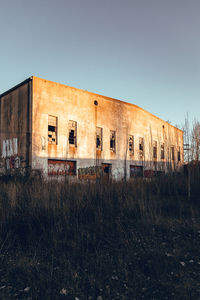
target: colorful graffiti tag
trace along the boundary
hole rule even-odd
[[[21,165],[22,157],[18,156],[18,140],[17,138],[13,138],[11,139],[7,139],[3,140],[2,149],[2,157],[0,160],[0,170],[3,174],[4,173],[9,170],[14,169],[19,169]]]
[[[48,175],[52,175],[56,176],[59,175],[64,175],[75,176],[76,174],[76,163],[75,161],[71,161],[57,160],[49,159],[48,162]]]
[[[89,180],[93,179],[100,178],[102,173],[102,167],[100,166],[90,166],[92,167],[80,168],[78,170],[78,178],[81,180]]]

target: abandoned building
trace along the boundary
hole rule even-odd
[[[1,120],[0,124],[1,140],[0,145],[1,157],[0,170],[1,174],[17,172],[24,172],[24,170],[39,170],[46,176],[68,176],[81,179],[91,179],[100,176],[107,178],[111,177],[115,179],[128,178],[139,176],[150,176],[171,170],[178,170],[183,163],[183,132],[179,129],[135,105],[79,89],[46,80],[33,76],[0,95],[0,112]]]

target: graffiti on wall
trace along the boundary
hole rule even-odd
[[[78,178],[81,180],[93,179],[100,178],[102,173],[102,167],[100,166],[90,166],[92,167],[80,168],[78,170]]]
[[[76,175],[76,163],[75,161],[71,161],[57,160],[49,159],[48,162],[48,175],[55,175],[53,176],[61,175],[65,176],[66,175],[72,176]]]
[[[21,164],[22,157],[19,157],[18,154],[18,139],[16,138],[11,138],[13,139],[9,139],[3,140],[2,149],[2,157],[0,160],[0,168],[2,172],[12,169],[16,169],[20,168]]]
[[[21,162],[20,157],[16,156],[12,156],[10,157],[9,157],[5,159],[6,167],[7,170],[12,169],[18,169],[20,166]]]
[[[18,153],[18,142],[17,138],[12,138],[14,139],[9,139],[3,140],[2,151],[2,158],[10,157],[14,155],[17,155]]]

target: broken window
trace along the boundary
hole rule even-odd
[[[144,154],[144,138],[140,137],[139,140],[139,156],[141,156],[141,158]]]
[[[175,157],[174,146],[172,146],[171,149],[171,158],[174,162]]]
[[[116,151],[116,132],[114,131],[110,131],[110,150],[114,152]]]
[[[130,154],[132,154],[133,156],[134,152],[134,136],[130,135],[129,136],[129,150]]]
[[[177,157],[178,161],[181,161],[181,156],[180,149],[180,145],[178,148]]]
[[[164,159],[164,143],[162,143],[161,146],[161,159]]]
[[[77,144],[77,122],[75,121],[71,121],[70,119],[69,124],[69,145],[74,145],[76,148]]]
[[[153,158],[156,159],[157,159],[157,141],[153,141]]]
[[[102,141],[103,129],[99,127],[96,127],[96,149],[101,150],[102,150],[102,145],[103,147]]]
[[[57,144],[57,117],[53,116],[48,116],[48,143],[51,144]]]

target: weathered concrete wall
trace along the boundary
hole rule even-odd
[[[31,164],[31,155],[29,147],[31,140],[30,128],[31,124],[30,115],[29,104],[31,92],[31,81],[27,81],[27,82],[3,94],[0,99],[0,113],[1,117],[0,122],[0,151],[1,155],[0,162],[0,173],[12,173],[16,171],[23,171],[27,169],[27,166]]]
[[[124,177],[124,170],[126,170],[127,177],[129,177],[130,171],[130,165],[143,165],[145,169],[150,169],[165,170],[169,161],[172,168],[176,167],[183,162],[183,135],[182,131],[137,106],[82,90],[70,87],[38,78],[33,76],[32,132],[32,167],[35,169],[40,169],[47,173],[48,171],[48,159],[54,159],[76,161],[77,173],[80,168],[83,175],[83,169],[105,163],[112,164],[112,177],[117,178]],[[48,145],[48,115],[57,117],[57,144]],[[77,121],[77,147],[70,146],[69,141],[68,124],[69,120]],[[96,126],[103,128],[103,147],[102,151],[96,150]],[[116,151],[112,152],[110,149],[110,130],[116,131]],[[134,135],[134,155],[131,155],[128,146],[128,135]],[[140,158],[139,143],[140,136],[144,139],[144,156]],[[152,147],[154,141],[157,141],[157,159],[153,159],[153,152]],[[165,158],[161,160],[160,152],[162,143],[164,143],[165,154]],[[175,159],[171,164],[171,147],[174,146],[175,152]],[[181,149],[181,160],[179,163],[177,155],[178,147]],[[95,99],[99,105],[94,105]]]

